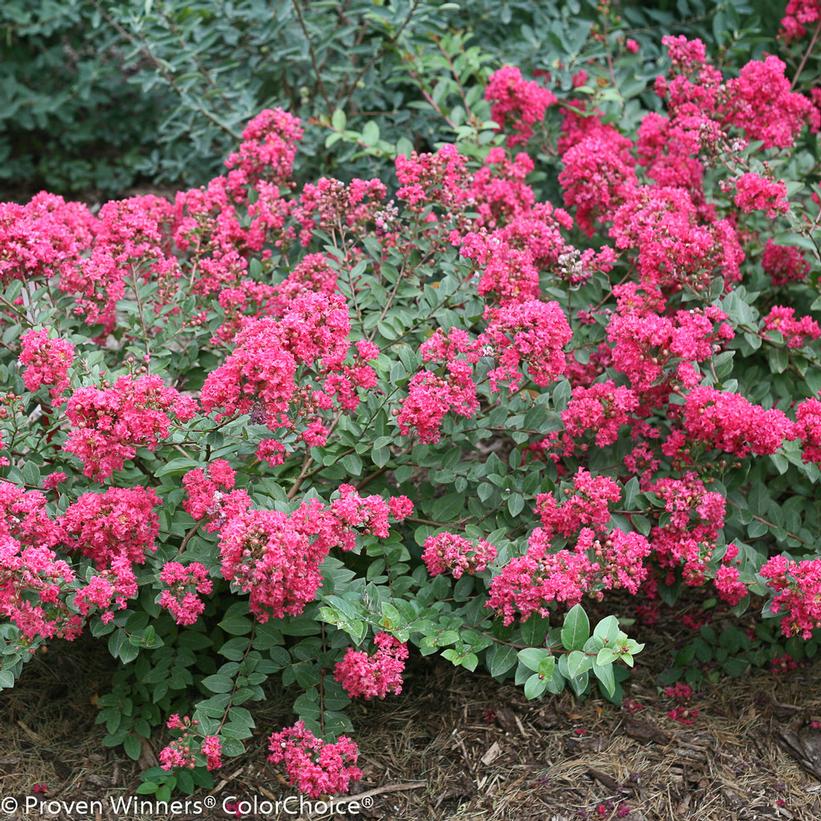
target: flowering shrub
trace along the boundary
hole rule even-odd
[[[792,88],[781,59],[771,55],[724,75],[698,40],[664,37],[670,61],[636,127],[619,129],[604,88],[611,69],[591,64],[564,90],[507,65],[492,75],[459,144],[395,157],[396,181],[323,179],[299,186],[291,171],[305,127],[283,110],[264,110],[248,124],[222,175],[171,200],[148,194],[105,204],[97,212],[43,193],[25,205],[0,205],[3,334],[0,511],[0,685],[10,687],[37,649],[54,638],[102,637],[121,666],[100,705],[107,743],[139,759],[144,739],[171,731],[143,790],[160,794],[200,787],[254,735],[253,704],[271,677],[296,691],[294,726],[265,729],[269,761],[296,787],[312,796],[344,790],[361,775],[346,706],[351,700],[396,697],[410,655],[439,653],[452,664],[512,679],[531,697],[595,688],[615,702],[641,644],[627,637],[614,614],[589,624],[590,604],[651,620],[652,609],[692,588],[732,616],[754,605],[788,638],[810,640],[821,625],[821,560],[816,545],[821,417],[817,281],[819,197],[805,184],[820,116],[812,99]],[[620,58],[639,61],[640,47],[634,41],[617,43]]]

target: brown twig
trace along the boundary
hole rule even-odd
[[[319,93],[322,97],[326,105],[328,116],[332,114],[334,108],[328,96],[322,77],[316,53],[302,11],[299,0],[291,0],[294,9],[302,32],[307,44],[310,58],[315,78],[315,86]]]
[[[390,793],[420,789],[428,785],[426,781],[418,781],[416,782],[407,782],[375,788],[362,793],[339,798],[335,798],[334,803],[340,805],[350,803],[355,801],[360,802],[364,799]]]
[[[354,78],[350,85],[344,102],[340,107],[343,111],[349,104],[358,84],[369,70],[381,59],[387,47],[396,43],[412,19],[421,1],[422,0],[414,0],[409,11],[407,16],[393,36],[383,43],[379,49],[375,51],[371,59],[362,68]]]
[[[819,20],[807,49],[802,57],[801,61],[791,84],[791,90],[794,89],[811,53],[821,34],[821,20]]]

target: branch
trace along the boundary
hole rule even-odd
[[[315,85],[325,102],[329,117],[333,113],[333,107],[329,98],[322,79],[317,57],[302,11],[299,0],[291,0],[294,9],[301,29],[306,41],[315,77]]]

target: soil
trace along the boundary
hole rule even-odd
[[[569,695],[528,703],[517,689],[434,660],[418,659],[408,669],[404,695],[377,704],[357,704],[351,713],[365,777],[357,786],[362,818],[419,821],[458,819],[529,821],[533,819],[696,819],[703,821],[738,819],[821,819],[821,729],[820,665],[804,665],[789,673],[760,671],[699,690],[689,706],[699,712],[691,725],[681,725],[666,714],[675,705],[654,682],[669,659],[669,653],[643,653],[628,686],[627,710],[593,696],[580,702]],[[30,796],[35,785],[45,785],[45,798],[65,801],[135,794],[140,767],[120,752],[102,747],[103,729],[95,723],[95,698],[106,690],[111,664],[103,649],[89,642],[54,647],[31,662],[15,690],[0,693],[0,796]],[[217,809],[174,818],[231,818],[219,808],[226,796],[275,800],[291,793],[273,767],[264,760],[265,736],[289,721],[290,694],[272,692],[270,699],[254,711],[259,730],[246,756],[229,761],[212,793],[217,799]],[[48,817],[77,821],[109,819],[105,813],[85,816],[62,814]],[[278,817],[329,818],[354,816],[322,813],[302,816],[246,815],[249,819]],[[128,814],[129,821],[152,821],[171,816]]]

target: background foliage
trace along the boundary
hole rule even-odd
[[[433,0],[198,0],[194,2],[85,0],[9,0],[0,6],[0,192],[3,199],[23,199],[42,187],[60,194],[116,196],[140,184],[202,184],[216,173],[247,120],[262,108],[277,105],[330,129],[334,109],[345,112],[348,131],[361,132],[365,125],[389,144],[408,138],[419,151],[452,138],[462,122],[452,95],[455,76],[475,103],[492,68],[510,62],[529,74],[535,69],[550,70],[566,90],[574,70],[603,54],[603,45],[588,37],[600,11],[592,0],[540,3],[529,0],[474,0],[463,4]],[[634,37],[641,45],[641,71],[630,93],[635,97],[658,72],[660,61],[659,30],[699,37],[718,46],[721,61],[732,65],[756,55],[772,41],[784,3],[762,1],[713,3],[701,0],[613,4],[622,19],[611,34]],[[298,176],[374,176],[385,172],[357,142],[339,141],[327,152],[318,128],[302,143]]]

